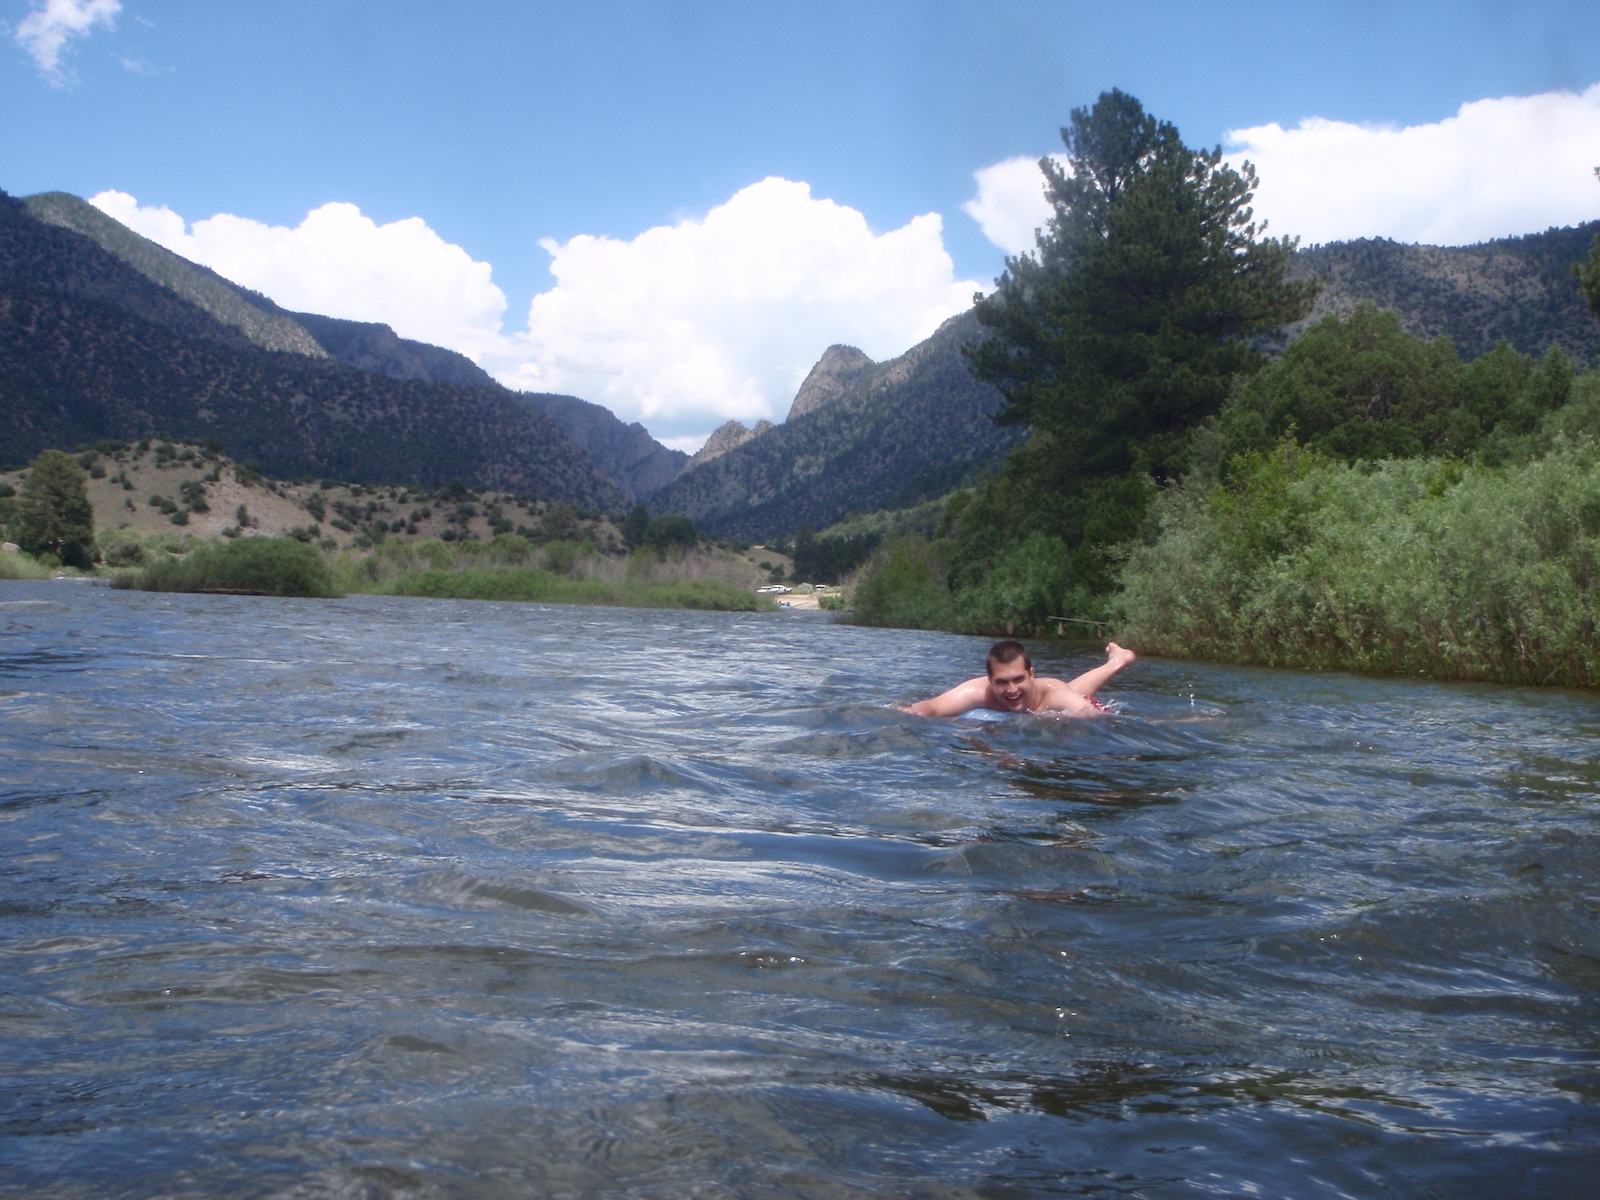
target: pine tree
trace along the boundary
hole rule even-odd
[[[1263,237],[1249,206],[1257,179],[1248,163],[1237,170],[1223,163],[1221,151],[1186,147],[1174,126],[1148,115],[1135,97],[1114,90],[1073,114],[1063,133],[1068,167],[1040,161],[1053,214],[1033,252],[1010,258],[992,296],[977,299],[978,317],[991,336],[966,351],[975,377],[996,386],[1006,399],[997,421],[1030,426],[1034,433],[965,516],[951,585],[975,582],[1006,547],[1038,532],[1061,537],[1078,554],[1080,571],[1092,571],[1093,550],[1135,534],[1153,488],[1182,474],[1193,427],[1219,411],[1235,379],[1265,362],[1257,343],[1308,312],[1318,284],[1288,279],[1295,240]]]
[[[88,499],[85,472],[71,457],[58,450],[45,450],[30,464],[21,491],[18,519],[19,541],[22,549],[33,555],[55,554],[64,565],[79,567],[91,566],[95,553],[93,510]]]
[[[1573,271],[1579,280],[1579,287],[1586,299],[1591,310],[1600,318],[1600,234],[1596,234],[1586,261],[1574,264]],[[1595,167],[1596,178],[1600,178],[1600,167]]]

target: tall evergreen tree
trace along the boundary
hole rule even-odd
[[[1256,180],[1251,166],[1236,170],[1222,163],[1220,148],[1196,151],[1184,145],[1175,127],[1146,113],[1137,99],[1113,89],[1088,109],[1076,109],[1063,133],[1070,170],[1047,158],[1041,161],[1054,214],[1034,253],[1009,259],[994,295],[978,302],[979,319],[994,334],[969,352],[975,375],[999,387],[1007,401],[999,419],[1052,433],[1084,469],[1097,473],[1142,465],[1161,479],[1181,470],[1184,435],[1197,421],[1218,411],[1234,376],[1260,365],[1263,356],[1248,342],[1307,313],[1317,285],[1288,280],[1295,240],[1260,237],[1249,206]]]
[[[19,543],[29,554],[53,553],[68,566],[87,567],[93,562],[95,544],[93,511],[87,495],[86,475],[77,462],[59,450],[45,450],[30,465],[22,485],[18,515]]]
[[[1573,271],[1579,280],[1579,286],[1593,312],[1600,318],[1600,233],[1593,240],[1587,260],[1573,265]],[[1600,180],[1600,167],[1595,167],[1595,176]]]
[[[1074,551],[1104,545],[1135,531],[1153,486],[1182,474],[1191,429],[1220,409],[1235,378],[1258,368],[1265,359],[1255,343],[1308,312],[1318,284],[1288,279],[1295,240],[1263,237],[1249,206],[1256,180],[1249,164],[1237,170],[1223,163],[1220,148],[1194,151],[1183,143],[1175,127],[1148,114],[1137,99],[1114,89],[1073,114],[1063,133],[1068,165],[1040,161],[1053,214],[1033,252],[1010,258],[993,294],[977,301],[978,318],[991,335],[967,351],[972,372],[1006,397],[997,421],[1032,426],[1033,437],[968,513],[951,584],[982,571],[1001,546],[1040,531],[1062,536]]]

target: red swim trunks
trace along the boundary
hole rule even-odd
[[[1089,695],[1084,697],[1088,702],[1097,712],[1108,713],[1112,712],[1109,706],[1100,701],[1094,695]]]

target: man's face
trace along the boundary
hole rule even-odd
[[[992,690],[1001,703],[1011,710],[1018,711],[1025,709],[1034,675],[1032,669],[1024,665],[1024,660],[1020,657],[1009,663],[989,663],[988,676]]]

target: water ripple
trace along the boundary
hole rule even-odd
[[[1123,715],[1107,721],[922,721],[889,708],[971,672],[983,653],[976,639],[835,626],[813,616],[651,612],[360,598],[336,602],[147,595],[0,582],[0,830],[0,1194],[38,1196],[953,1196],[1059,1194],[1581,1195],[1600,1166],[1600,708],[1592,695],[1142,662],[1115,681]],[[1081,670],[1087,651],[1049,642],[1037,648],[1051,673]]]

